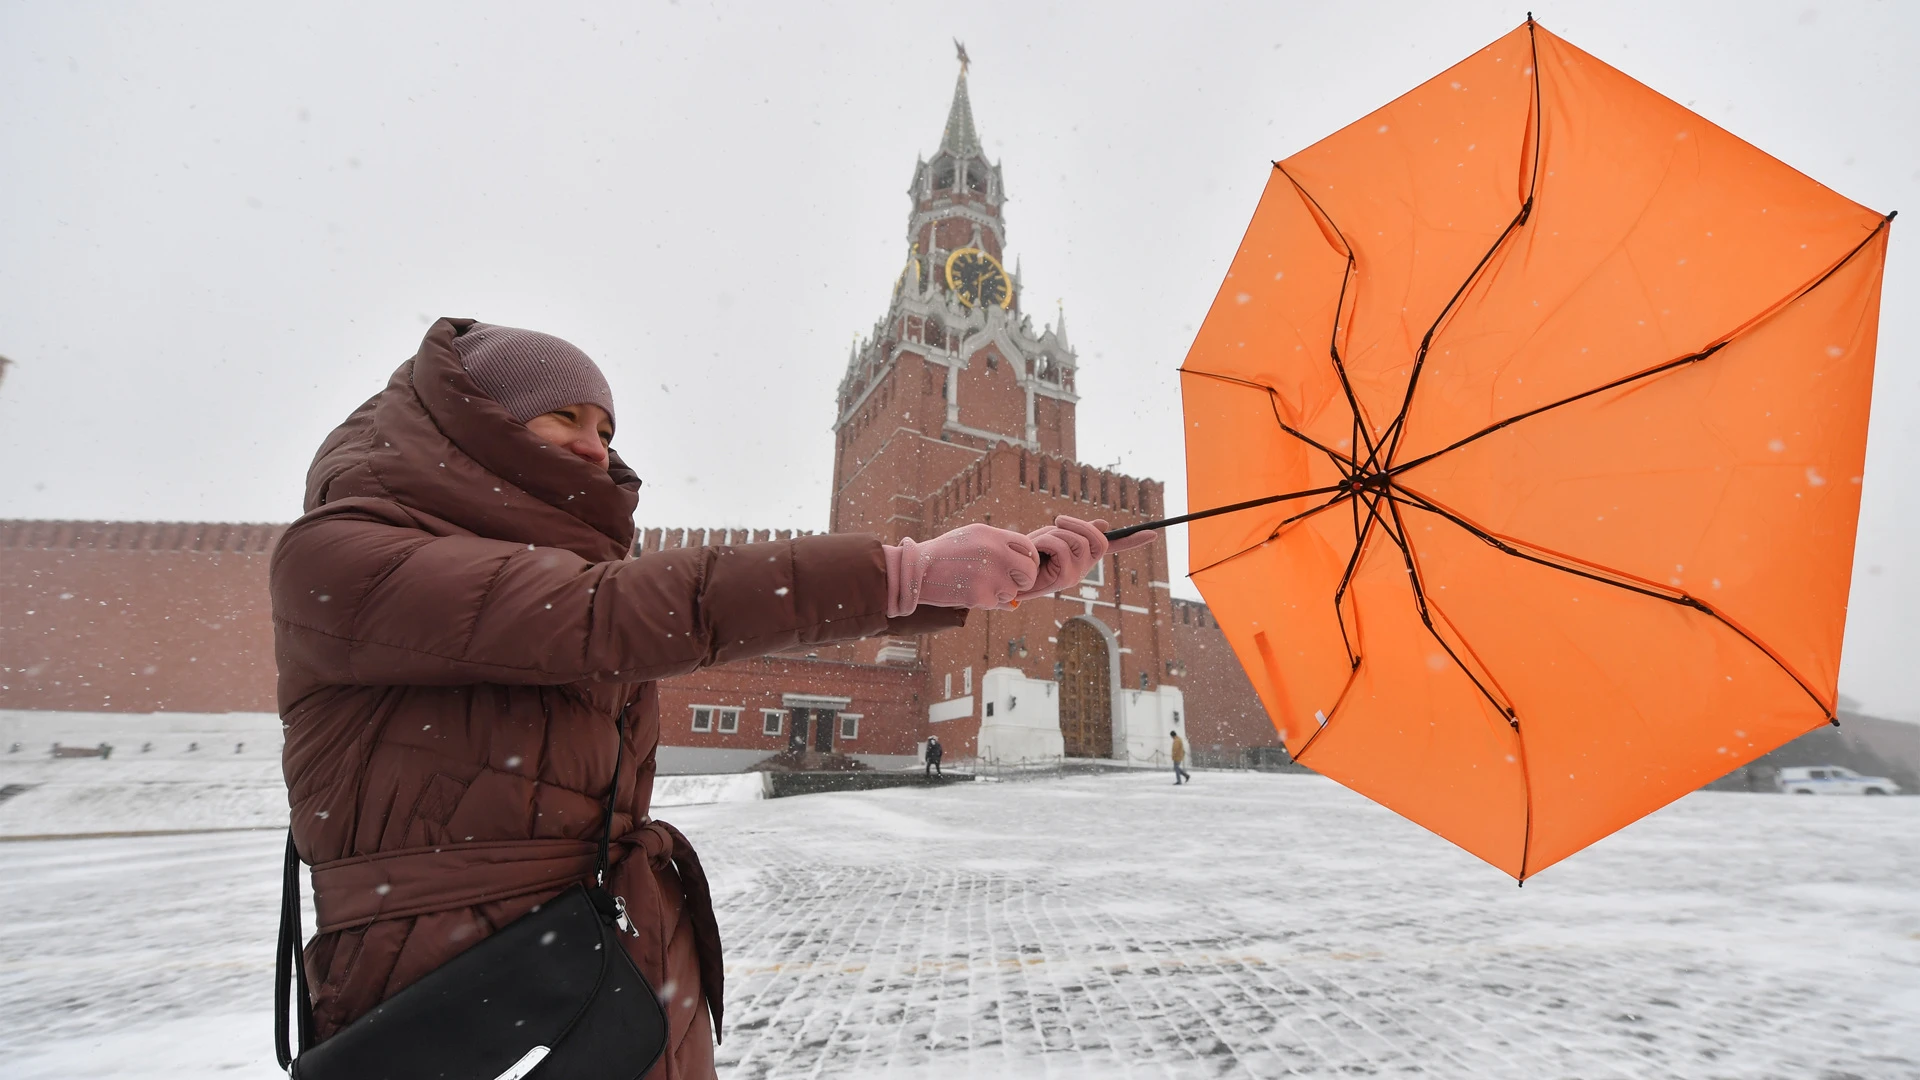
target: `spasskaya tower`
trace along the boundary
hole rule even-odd
[[[943,134],[932,158],[916,162],[908,192],[913,204],[907,223],[903,259],[886,313],[853,349],[838,389],[831,530],[872,531],[894,539],[925,527],[922,505],[930,494],[997,445],[1070,460],[1075,457],[1076,354],[1067,341],[1063,315],[1037,332],[1025,307],[1018,263],[1009,270],[1003,206],[1008,198],[1001,168],[982,148],[969,97],[965,50]]]
[[[1020,270],[1008,256],[1003,169],[983,149],[969,95],[965,49],[938,149],[913,167],[903,258],[886,312],[852,351],[837,391],[832,529],[925,539],[972,521],[1028,532],[1063,514],[1123,526],[1161,515],[1163,485],[1086,465],[1076,459],[1077,357],[1060,316],[1037,331],[1025,306]],[[1069,757],[1153,761],[1185,720],[1164,546],[1155,545],[1108,557],[1081,582],[1010,611],[976,611],[963,628],[935,635],[862,643],[857,660],[878,665],[910,664],[926,672],[916,699],[925,707],[926,729],[957,755],[993,761],[1043,761]]]

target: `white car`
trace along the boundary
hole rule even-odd
[[[1776,781],[1780,792],[1794,794],[1852,795],[1896,795],[1900,790],[1896,784],[1884,777],[1863,776],[1842,766],[1813,766],[1809,767],[1784,767],[1779,769]]]

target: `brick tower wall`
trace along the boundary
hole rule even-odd
[[[1201,764],[1239,765],[1243,750],[1284,745],[1261,702],[1206,604],[1175,598],[1171,630],[1176,661],[1185,671],[1180,683],[1186,697],[1188,733],[1197,759]]]

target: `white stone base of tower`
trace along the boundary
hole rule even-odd
[[[1121,743],[1122,753],[1116,755],[1135,765],[1170,766],[1170,731],[1178,731],[1186,739],[1184,694],[1177,686],[1164,685],[1154,690],[1124,690],[1115,697],[1115,717],[1116,742]]]
[[[981,683],[981,720],[976,751],[980,760],[998,764],[1056,761],[1064,756],[1064,742],[1060,727],[1058,689],[1053,681],[1028,678],[1019,668],[999,667],[986,670]]]

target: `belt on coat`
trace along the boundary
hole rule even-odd
[[[316,865],[312,871],[317,933],[329,933],[368,925],[374,922],[471,907],[540,892],[556,892],[594,877],[597,842],[560,839],[521,840],[459,843],[375,853]],[[718,1039],[724,977],[720,941],[709,885],[697,853],[679,830],[668,823],[650,819],[614,840],[609,860],[616,864],[633,852],[643,853],[653,867],[663,869],[670,864],[676,869],[692,925],[703,987]]]

